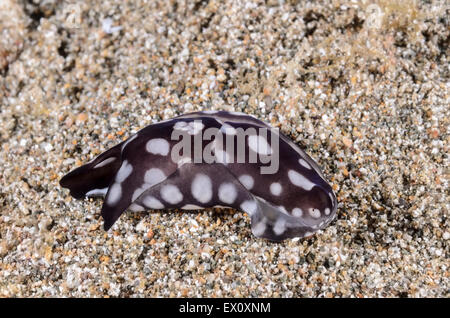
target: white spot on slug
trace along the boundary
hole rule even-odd
[[[313,208],[309,208],[309,213],[312,217],[317,219],[320,218],[321,214],[319,209]]]
[[[280,195],[282,191],[282,187],[280,183],[276,182],[270,185],[270,191],[273,195],[278,196]]]
[[[193,210],[204,209],[204,208],[197,205],[189,204],[185,205],[180,209],[187,210]]]
[[[236,135],[237,132],[235,128],[228,124],[223,124],[220,129],[221,132],[227,135]]]
[[[111,157],[109,158],[108,158],[102,161],[96,165],[95,164],[94,169],[102,167],[107,165],[112,162],[116,160],[116,157]]]
[[[134,202],[146,189],[145,184],[141,187],[136,189],[133,193],[132,198],[132,202]]]
[[[164,173],[161,169],[157,168],[151,168],[145,173],[144,180],[147,185],[145,186],[150,187],[163,181],[167,178],[166,177]]]
[[[197,174],[194,179],[191,185],[191,192],[194,198],[200,202],[202,203],[206,203],[210,201],[212,197],[213,193],[212,192],[212,184],[211,180],[207,175],[203,174]]]
[[[268,155],[272,154],[272,150],[270,146],[265,138],[259,135],[252,135],[248,137],[248,146],[255,152],[262,155]]]
[[[132,203],[129,208],[132,212],[138,212],[143,211],[145,210],[143,206],[133,203]]]
[[[218,163],[227,164],[231,162],[231,158],[229,154],[224,150],[216,146],[216,143],[214,143],[213,146],[214,151],[217,164]]]
[[[167,202],[171,204],[176,204],[182,201],[183,200],[183,196],[177,186],[170,184],[166,184],[168,185],[164,185],[161,189],[161,197]]]
[[[88,197],[103,196],[103,197],[107,194],[108,188],[106,187],[107,188],[98,189],[94,189],[87,192],[86,195]]]
[[[198,121],[194,121],[194,122],[189,123],[189,126],[193,128],[188,131],[188,133],[192,135],[196,135],[198,133],[205,127],[204,124]]]
[[[176,130],[186,130],[185,128],[187,125],[188,124],[184,121],[179,121],[175,123],[173,127]]]
[[[254,179],[250,175],[244,174],[239,177],[239,181],[243,184],[246,189],[251,190],[253,188],[254,184]]]
[[[218,195],[219,199],[223,202],[228,204],[232,204],[235,200],[237,196],[237,193],[235,185],[231,183],[224,183],[219,186]]]
[[[330,210],[329,208],[325,208],[324,213],[326,214],[324,215],[329,215],[331,211]]]
[[[260,221],[260,222],[253,227],[252,226],[252,231],[255,236],[260,236],[264,233],[266,229],[266,225],[264,221]]]
[[[174,126],[172,127],[176,130],[185,131],[189,134],[192,135],[196,135],[205,127],[204,124],[200,122],[202,121],[196,120],[188,123],[184,121],[182,121],[176,122]]]
[[[169,147],[170,149],[169,143],[165,139],[159,138],[155,138],[150,140],[149,140],[146,145],[146,150],[150,153],[158,155],[166,156],[169,152]]]
[[[301,208],[294,208],[292,211],[292,215],[295,217],[301,217],[303,216],[303,212]]]
[[[143,200],[143,204],[147,207],[153,209],[163,209],[164,207],[164,206],[159,200],[152,196],[146,196]]]
[[[245,200],[240,206],[242,210],[250,215],[254,214],[255,213],[257,209],[257,205],[255,201],[251,200]]]
[[[107,201],[108,205],[113,205],[117,203],[120,199],[122,192],[121,186],[119,183],[115,183],[110,187]]]
[[[121,183],[126,180],[133,170],[133,168],[131,164],[130,165],[126,159],[117,173],[116,178],[116,182]]]
[[[288,172],[288,176],[290,180],[292,183],[293,184],[306,190],[309,191],[315,186],[315,184],[296,171],[294,170],[289,170]]]
[[[312,168],[309,163],[305,160],[301,158],[299,160],[300,165],[301,165],[306,168],[308,169],[312,169]]]
[[[289,215],[289,214],[285,207],[283,206],[278,206],[278,209],[282,212],[288,215]]]
[[[251,117],[256,119],[257,118],[253,115],[241,112],[231,111],[227,113],[237,116],[247,117]]]
[[[276,235],[280,235],[285,231],[286,227],[286,223],[284,219],[281,218],[277,220],[273,228],[273,230]]]
[[[180,160],[178,160],[177,164],[178,168],[179,168],[185,164],[192,163],[192,159],[189,157],[185,157],[181,158]]]

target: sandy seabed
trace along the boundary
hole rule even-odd
[[[55,1],[0,0],[0,296],[87,296],[174,297],[178,296],[285,297],[449,297],[449,191],[448,187],[449,117],[449,4],[444,1],[292,1]],[[109,232],[103,232],[100,211],[102,200],[75,200],[57,183],[63,175],[151,123],[192,111],[213,109],[240,111],[251,114],[278,127],[320,163],[339,200],[338,218],[324,230],[307,239],[273,243],[252,236],[248,216],[238,210],[212,209],[191,213],[177,211],[125,213]]]

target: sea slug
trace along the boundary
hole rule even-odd
[[[336,215],[337,201],[332,189],[325,179],[317,163],[291,140],[276,129],[247,114],[222,111],[203,111],[184,115],[147,126],[129,138],[101,154],[90,162],[70,172],[60,180],[61,186],[70,189],[70,194],[76,198],[101,196],[105,198],[101,213],[104,219],[104,227],[107,231],[127,208],[133,211],[149,209],[178,209],[194,210],[212,207],[229,207],[246,212],[251,218],[252,233],[256,236],[279,242],[287,238],[309,236],[328,225]]]

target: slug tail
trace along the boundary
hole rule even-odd
[[[87,196],[103,196],[105,195],[110,184],[121,165],[121,146],[120,144],[103,153],[92,161],[75,169],[64,176],[60,181],[61,186],[69,189],[72,196],[77,199],[81,199]]]

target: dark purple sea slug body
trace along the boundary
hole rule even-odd
[[[90,162],[70,172],[61,179],[60,185],[69,189],[72,196],[78,198],[101,196],[105,198],[101,213],[104,219],[104,227],[107,231],[127,208],[133,211],[149,209],[174,209],[194,210],[217,206],[234,208],[248,213],[251,218],[252,231],[255,236],[277,241],[288,238],[309,236],[328,225],[335,218],[337,205],[335,195],[315,162],[291,140],[265,123],[249,115],[222,111],[207,111],[187,114],[146,127],[125,141],[106,151]],[[181,136],[191,136],[193,152],[189,154],[178,152],[180,140],[172,138],[174,132]],[[261,173],[263,167],[268,167],[267,158],[278,161],[275,173]],[[251,132],[243,137],[245,154],[238,150],[240,131]],[[201,160],[197,158],[199,153],[210,153],[215,160]],[[212,128],[222,133],[221,139],[216,135],[204,138]],[[256,162],[241,161],[242,154],[246,158],[257,157]],[[276,133],[261,135],[262,128]]]

